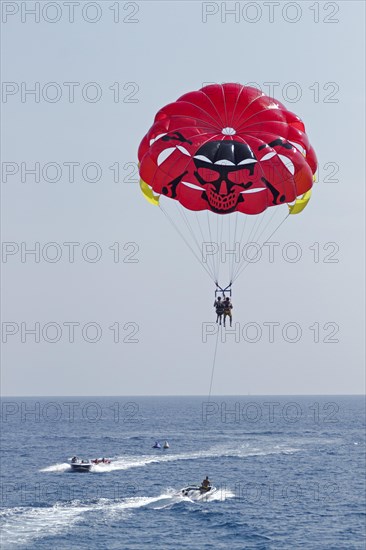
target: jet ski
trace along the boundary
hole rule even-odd
[[[163,449],[169,449],[170,447],[168,442],[166,441],[165,440],[163,447]]]
[[[204,498],[206,498],[208,494],[212,494],[217,491],[216,487],[212,486],[205,487],[197,485],[192,485],[181,489],[181,494],[184,496],[188,497],[192,500],[204,500]]]
[[[94,465],[92,461],[78,458],[79,457],[74,456],[70,461],[71,470],[77,472],[86,472],[90,471],[91,467]]]
[[[161,446],[159,442],[155,442],[155,443],[152,448],[157,449],[161,449]]]

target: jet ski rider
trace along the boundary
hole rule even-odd
[[[206,491],[211,487],[211,483],[207,475],[206,477],[202,482],[200,487]]]

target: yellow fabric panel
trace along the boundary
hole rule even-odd
[[[307,205],[311,197],[312,190],[309,190],[295,201],[292,205],[288,203],[289,210],[289,214],[297,214],[302,212]]]
[[[159,201],[160,195],[154,195],[154,194],[151,188],[141,179],[140,180],[140,186],[142,193],[147,201],[155,206],[159,206]]]

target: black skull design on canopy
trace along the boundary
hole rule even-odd
[[[202,196],[209,203],[212,210],[217,213],[229,213],[235,211],[238,204],[244,200],[242,192],[253,185],[253,181],[250,181],[250,177],[254,176],[254,171],[257,160],[249,145],[236,141],[223,140],[221,141],[210,141],[201,146],[194,157],[194,162],[196,169],[194,172],[196,179],[205,190]]]

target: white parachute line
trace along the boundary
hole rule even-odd
[[[220,328],[222,332],[222,328],[219,324],[217,332],[217,336],[214,351],[214,355],[212,365],[210,382],[208,398],[208,402],[210,402],[212,391],[214,376],[215,367],[216,363],[217,351],[219,336]]]
[[[246,227],[247,222],[249,217],[250,216],[246,214],[242,214],[245,216],[243,225],[242,230],[241,236],[239,242],[239,247],[243,240]]]
[[[207,242],[214,244],[213,240],[212,239],[211,228],[209,216],[209,212],[207,209],[205,212],[205,222],[207,230]],[[215,256],[215,254],[211,254],[215,282],[217,281],[217,264]]]
[[[218,216],[217,221],[217,243],[219,247],[218,271],[218,279],[219,281],[220,274],[221,260],[220,262],[221,251],[222,253],[221,247],[223,240],[224,219],[224,217],[222,216]],[[219,224],[220,226],[220,238],[218,237],[219,229]]]
[[[267,228],[272,222],[273,219],[275,218],[279,211],[280,210],[275,208],[273,213],[272,214],[272,215],[265,225],[265,226],[262,230],[258,236],[258,238],[259,240]],[[266,241],[268,240],[267,238]]]
[[[258,223],[255,228],[254,232],[251,236],[252,241],[256,243],[257,244],[261,244],[256,240],[258,240],[260,236],[263,232],[264,231],[260,232],[262,224],[263,224],[265,219],[268,218],[268,210],[266,210],[259,216]]]
[[[285,217],[274,230],[266,240],[265,242],[268,242],[277,231],[280,227],[290,215],[288,212],[287,215]],[[245,266],[244,264],[241,269],[235,274],[234,280],[236,280],[240,275],[246,268],[251,262],[250,263],[247,259]],[[259,251],[261,251],[264,245],[264,242],[260,247]]]
[[[211,226],[209,218],[209,213],[207,209],[206,211],[206,217],[208,225],[209,235],[210,242],[213,243],[212,238],[211,230]],[[217,282],[218,270],[217,264],[215,261],[215,257],[213,256],[214,273],[215,283]]]
[[[177,226],[175,222],[173,221],[171,217],[165,210],[160,203],[159,206],[161,210],[174,228],[181,237],[191,251],[198,261],[199,263],[209,276],[211,280],[212,279],[212,275],[205,265],[202,263],[199,257],[196,253],[195,251],[187,240],[184,235]]]
[[[239,213],[235,212],[235,217],[234,236],[234,247],[236,247],[236,237],[238,226],[238,214]],[[230,273],[230,282],[233,277],[234,273],[235,258],[235,254],[234,253],[231,260]],[[239,252],[240,254],[240,249]]]
[[[248,244],[252,242],[255,242],[257,234],[265,217],[267,216],[267,211],[264,211],[262,214],[258,215],[253,225],[247,240],[246,240],[245,244]],[[237,266],[235,271],[234,278],[236,278],[236,274],[240,271],[242,267],[246,262],[247,262],[251,263],[244,256],[242,250],[241,258]]]
[[[233,242],[234,244],[234,250],[236,246],[236,239],[238,223],[238,216],[239,216],[238,212],[235,212],[235,226]],[[231,263],[229,275],[230,277],[230,283],[231,283],[234,273],[234,266],[235,258],[235,254],[233,254]],[[239,245],[239,256],[240,254],[240,243]]]
[[[200,257],[203,266],[206,262],[203,261],[202,250],[202,244],[199,243],[190,223],[184,210],[184,207],[176,203],[176,206],[182,218],[185,223],[188,230],[191,235],[192,238],[196,245],[198,252],[198,257]],[[215,278],[215,271],[211,269],[212,268],[208,265],[207,264],[207,269],[210,273],[211,278]]]
[[[229,214],[228,219],[228,236],[229,236],[228,240],[228,244],[231,249],[231,241],[232,243],[231,236],[231,218]],[[225,257],[225,262],[226,260],[226,255]]]
[[[245,244],[251,243],[251,239],[254,232],[254,235],[256,231],[256,227],[260,222],[260,215],[257,215],[253,225],[248,236],[249,237],[245,239]],[[244,257],[238,264],[235,270],[235,272],[233,276],[234,281],[237,277],[237,273],[240,271],[243,264],[246,261]]]
[[[219,225],[221,216],[218,216],[216,220],[216,241],[217,245],[219,248],[219,253],[220,255],[220,250],[221,238],[219,241]],[[217,279],[217,283],[218,282],[220,274],[220,261],[218,261]]]
[[[268,210],[266,210],[261,214],[263,215],[258,216],[258,222],[253,229],[254,229],[254,232],[251,236],[255,243],[255,240],[257,237],[261,227],[263,223],[265,218],[268,217]]]
[[[269,217],[269,210],[267,209],[260,215],[259,215],[246,243],[255,242],[260,246],[260,251],[264,244],[259,241],[261,237],[274,218],[278,214],[278,209],[274,209]],[[244,263],[247,262],[252,263],[248,260],[242,258],[237,268],[234,277],[240,271]],[[261,227],[266,219],[267,220],[265,225],[262,229]]]
[[[267,228],[271,225],[274,219],[277,215],[279,211],[279,208],[275,208],[269,217],[269,211],[268,209],[264,212],[262,216],[259,224],[253,236],[254,241],[260,246],[259,251],[261,251],[265,243],[268,242],[268,238],[264,238],[262,243],[260,239],[265,232]],[[261,227],[265,220],[267,220],[263,228],[261,229]],[[246,262],[251,263],[249,260]],[[259,232],[260,228],[261,231]]]
[[[238,212],[237,211],[237,216],[241,215],[244,216],[243,221],[241,225],[241,234],[238,241],[239,245],[239,252],[240,250],[241,244],[244,240],[244,237],[247,224],[249,218],[248,214],[242,214]],[[240,258],[239,261],[235,264],[237,265],[233,265],[232,273],[230,273],[230,279],[231,283],[234,280],[236,271],[238,270],[240,266]]]
[[[202,240],[202,246],[207,240],[207,239],[202,229],[201,222],[200,224],[199,216],[197,212],[195,212],[196,221],[200,231]],[[214,261],[212,256],[210,256],[211,266],[211,270],[213,274],[213,277],[211,278],[215,278],[214,276],[215,272]],[[202,247],[201,245],[201,258],[202,256]]]

